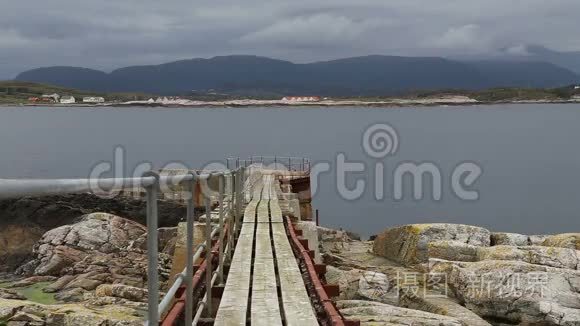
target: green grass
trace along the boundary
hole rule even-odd
[[[12,289],[14,290],[28,299],[27,300],[41,304],[46,304],[48,305],[57,303],[57,301],[54,297],[54,293],[46,293],[41,290],[52,283],[50,282],[40,282],[34,284],[27,287],[19,288]]]
[[[542,100],[563,101],[568,100],[575,95],[580,95],[580,90],[576,90],[571,86],[566,87],[556,88],[497,88],[475,91],[456,89],[446,89],[422,91],[411,91],[387,96],[365,97],[359,97],[356,99],[371,101],[399,98],[412,99],[417,99],[433,97],[438,97],[448,95],[458,95],[466,96],[481,102],[503,102],[527,100]]]

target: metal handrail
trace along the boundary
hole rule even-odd
[[[99,189],[123,190],[136,187],[143,187],[146,191],[148,276],[148,311],[146,325],[153,321],[158,324],[160,315],[164,314],[178,290],[185,281],[187,287],[186,308],[186,321],[191,325],[193,314],[193,289],[192,285],[193,271],[193,262],[199,258],[205,249],[207,257],[211,257],[211,241],[219,232],[221,241],[228,243],[219,247],[219,258],[216,273],[212,273],[211,258],[206,261],[206,299],[203,305],[211,312],[211,286],[217,277],[223,282],[223,266],[225,259],[231,257],[234,233],[240,229],[240,214],[243,203],[243,197],[245,178],[245,167],[240,167],[233,170],[223,171],[211,171],[191,172],[180,175],[161,175],[154,171],[147,172],[142,177],[130,178],[82,179],[0,179],[0,199],[24,197],[34,197],[80,193],[102,193],[94,190]],[[177,277],[163,299],[159,302],[158,255],[158,195],[161,185],[184,185],[190,195],[187,204],[187,261],[185,269]],[[194,255],[193,240],[193,235],[196,181],[208,181],[215,177],[219,178],[219,225],[212,229],[211,222],[211,201],[208,194],[205,195],[206,230],[206,241],[198,247]],[[225,210],[225,188],[226,178],[231,179],[232,191],[228,206],[229,215],[231,215],[232,223],[225,223],[224,216]],[[225,232],[229,237],[224,241],[223,237],[225,225],[234,232]]]
[[[283,166],[289,171],[310,171],[311,167],[311,160],[305,157],[278,156],[272,155],[265,156],[250,156],[246,158],[236,157],[230,157],[226,159],[226,165],[228,169],[232,168],[247,167],[251,166],[255,164],[273,164],[278,167]]]

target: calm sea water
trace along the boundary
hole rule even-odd
[[[363,161],[371,171],[348,176],[347,182],[352,188],[356,178],[366,178],[367,190],[361,199],[352,201],[343,199],[337,190],[335,173],[322,174],[313,206],[320,210],[321,224],[333,227],[342,227],[366,235],[374,234],[388,226],[421,222],[448,222],[480,225],[495,230],[528,233],[580,232],[580,151],[580,105],[500,105],[476,107],[396,108],[231,108],[167,109],[135,108],[113,109],[77,108],[0,108],[0,177],[86,177],[94,165],[102,161],[112,161],[115,146],[122,146],[125,150],[125,170],[130,171],[140,162],[150,162],[159,167],[171,162],[181,162],[195,168],[231,156],[269,155],[310,157],[314,162],[330,162],[334,169],[336,155],[343,152],[349,161]],[[434,163],[439,166],[443,179],[442,200],[413,200],[409,192],[404,200],[394,201],[389,179],[397,165],[405,161]],[[360,142],[365,129],[376,123],[388,123],[396,129],[399,139],[398,153],[382,159],[374,159],[365,154]],[[483,168],[483,173],[472,187],[480,192],[478,201],[463,201],[454,196],[450,184],[450,175],[456,165],[464,161],[474,161]],[[374,199],[374,167],[377,162],[383,162],[385,183],[384,200]]]

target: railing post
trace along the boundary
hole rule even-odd
[[[237,218],[235,209],[236,205],[236,190],[237,184],[236,180],[237,174],[237,170],[231,173],[231,187],[230,212],[230,221],[229,226],[231,231],[229,239],[230,239],[230,244],[233,245],[233,240],[235,236],[236,229],[235,224]],[[229,247],[230,251],[234,249],[232,246]],[[227,258],[231,261],[231,255]]]
[[[218,280],[220,285],[223,285],[223,266],[224,260],[223,262],[224,252],[223,254],[224,248],[224,196],[225,178],[224,174],[220,175],[218,180],[219,182],[219,195],[218,199],[219,205],[219,224],[218,228],[219,232],[219,249],[218,254],[219,252],[218,263]]]
[[[150,170],[143,175],[145,177],[155,177],[155,182],[154,183],[145,187],[146,191],[146,200],[147,206],[146,210],[147,218],[147,244],[148,266],[147,276],[148,290],[148,318],[147,323],[149,326],[158,325],[159,321],[158,307],[159,303],[158,268],[158,232],[157,228],[158,224],[158,207],[157,207],[159,184],[159,174]]]
[[[237,225],[237,231],[239,232],[241,229],[241,227],[243,219],[243,213],[242,215],[243,206],[245,203],[245,197],[243,192],[244,184],[245,179],[244,181],[245,168],[242,167],[239,172],[239,176],[238,195],[237,216],[238,216]]]
[[[187,203],[187,247],[186,254],[187,252],[186,279],[186,298],[185,321],[185,325],[191,325],[193,317],[193,271],[194,229],[195,194],[196,174],[193,172],[188,173],[193,176],[192,180],[187,183],[190,197]]]
[[[234,229],[235,235],[237,235],[238,230],[237,226],[238,216],[238,214],[239,196],[238,197],[239,191],[238,193],[239,181],[239,169],[237,169],[233,175],[232,179],[233,183],[233,195],[232,193],[233,211],[232,209],[233,218],[232,225]]]
[[[206,312],[209,317],[212,312],[212,297],[211,293],[212,289],[211,283],[212,275],[212,256],[211,258],[212,243],[211,232],[212,234],[211,217],[211,199],[210,194],[208,188],[208,192],[205,196],[205,202],[206,224],[206,253],[205,257],[206,265],[206,270],[205,274],[206,282],[206,295],[207,299]],[[210,174],[207,179],[209,185]]]

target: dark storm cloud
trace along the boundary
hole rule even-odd
[[[561,50],[580,50],[580,40],[577,32],[580,28],[576,15],[580,10],[580,3],[576,0],[436,0],[370,0],[348,1],[344,0],[242,1],[225,0],[211,1],[174,0],[166,1],[138,0],[117,0],[85,1],[61,0],[45,1],[19,0],[4,3],[0,16],[0,78],[11,77],[19,71],[33,67],[52,65],[75,65],[108,70],[125,65],[158,63],[178,59],[240,53],[272,56],[302,62],[365,54],[436,55],[489,54],[500,48],[511,48],[517,52],[521,44],[531,43],[544,45]]]

